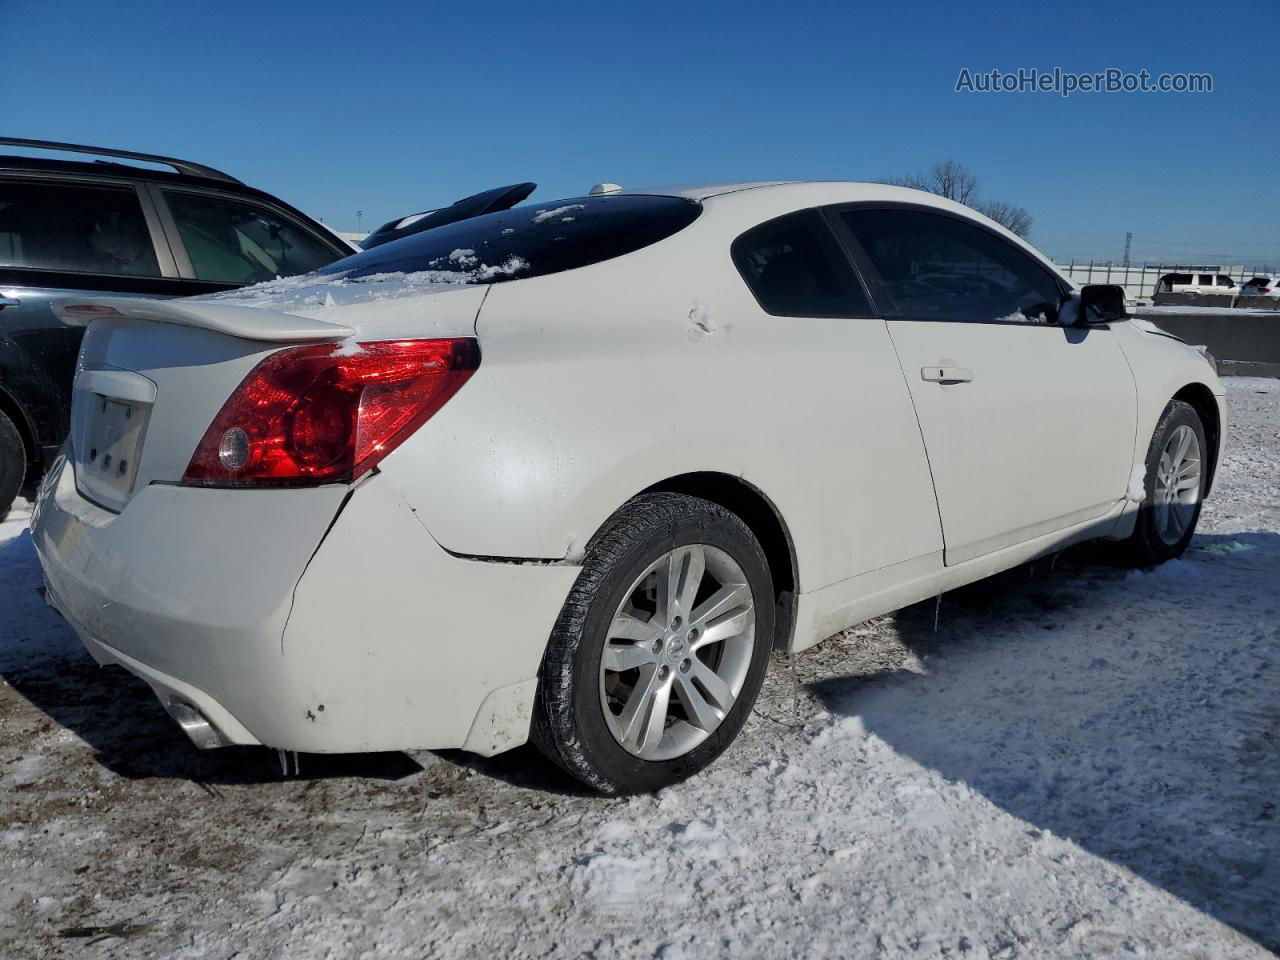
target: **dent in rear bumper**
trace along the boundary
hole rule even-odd
[[[537,676],[551,628],[580,570],[579,566],[490,562],[453,556],[435,542],[387,478],[378,475],[356,490],[300,580],[284,637],[284,656],[289,665],[290,697],[312,712],[299,736],[320,738],[330,750],[346,751],[460,747],[490,755],[526,741]]]
[[[165,703],[170,695],[198,707],[230,741],[318,753],[459,746],[489,755],[527,740],[537,673],[551,627],[578,572],[577,567],[493,563],[456,558],[438,546],[386,478],[373,476],[349,493],[342,487],[279,491],[235,491],[152,486],[140,491],[119,516],[100,510],[78,496],[70,465],[60,464],[41,494],[32,533],[54,601],[98,660],[120,664],[149,683]]]
[[[205,701],[235,720],[224,732],[237,725],[247,732],[235,742],[264,742],[261,732],[281,684],[280,643],[296,583],[347,492],[342,486],[300,491],[243,491],[202,489],[153,484],[140,490],[118,515],[85,501],[75,489],[74,467],[61,457],[43,484],[33,517],[32,535],[52,600],[96,659],[122,664],[158,690],[178,690],[187,684],[202,695],[188,698],[199,706]]]

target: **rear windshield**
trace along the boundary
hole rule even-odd
[[[345,279],[372,278],[382,274],[417,274],[431,282],[488,283],[546,275],[589,265],[633,252],[670,236],[692,223],[701,212],[701,205],[693,201],[667,196],[626,195],[577,198],[523,206],[437,227],[340,260],[319,271],[323,275],[341,273]]]

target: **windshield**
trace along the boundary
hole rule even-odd
[[[701,213],[701,204],[674,196],[616,195],[577,198],[522,206],[437,227],[340,260],[319,271],[319,275],[341,274],[344,280],[374,279],[387,274],[412,274],[424,281],[450,283],[488,283],[539,276],[586,266],[630,253],[667,238],[690,224]]]

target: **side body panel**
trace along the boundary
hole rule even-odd
[[[669,478],[702,470],[739,476],[764,493],[780,513],[793,541],[800,591],[811,589],[941,550],[941,535],[927,462],[909,395],[883,320],[768,316],[759,306],[730,261],[729,246],[736,235],[777,213],[766,198],[740,194],[727,203],[713,199],[695,224],[656,246],[584,269],[492,286],[476,325],[483,357],[480,370],[434,419],[382,464],[439,543],[456,553],[517,558],[578,558],[593,534],[630,497]]]
[[[1135,423],[1135,386],[1124,356],[1110,330],[1025,324],[892,320],[888,323],[914,398],[929,454],[945,536],[947,564],[955,564],[1104,514],[1125,497],[1131,470]],[[926,371],[936,368],[962,368],[969,381],[950,383],[929,381]]]

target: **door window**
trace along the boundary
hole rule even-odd
[[[806,210],[784,216],[757,226],[738,237],[731,246],[732,257],[740,273],[764,310],[773,315],[867,317],[875,315],[857,277],[826,223],[816,210]]]
[[[869,258],[887,302],[879,305],[886,311],[904,318],[977,322],[1055,323],[1062,290],[1053,275],[1027,255],[993,233],[955,217],[923,211],[900,209],[852,208],[839,214]]]
[[[339,254],[315,236],[290,220],[264,207],[224,197],[166,190],[166,197],[197,280],[243,285],[309,272],[338,259]]]
[[[161,275],[151,237],[135,190],[130,187],[0,179],[0,265],[6,266],[92,274],[157,277]]]

